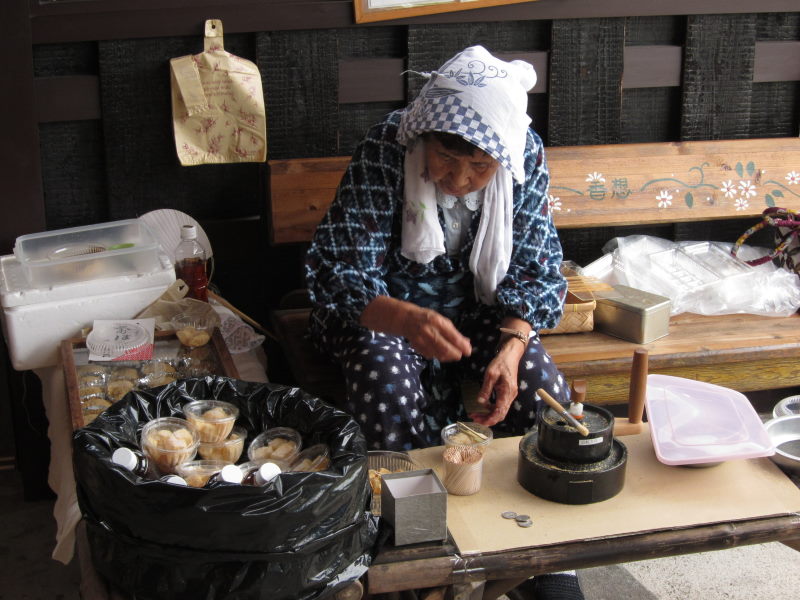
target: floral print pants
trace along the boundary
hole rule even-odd
[[[499,334],[497,321],[486,318],[461,331],[471,339],[473,354],[456,363],[443,363],[426,359],[413,350],[405,338],[369,331],[363,328],[343,326],[337,331],[328,330],[321,341],[341,367],[346,383],[346,408],[360,424],[370,449],[401,450],[441,445],[440,431],[447,424],[467,418],[461,395],[474,398],[479,390],[485,368],[495,355]],[[536,335],[529,342],[519,366],[519,391],[504,421],[492,428],[498,433],[521,435],[534,426],[539,402],[534,393],[541,387],[562,403],[568,401],[569,393],[564,377],[557,369]]]

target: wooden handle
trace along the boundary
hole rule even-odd
[[[562,416],[569,422],[571,426],[575,427],[582,436],[589,436],[589,430],[581,424],[571,415],[568,412],[564,407],[544,390],[545,389],[537,389],[537,394],[555,411],[561,416]]]
[[[574,403],[584,403],[585,401],[587,384],[585,380],[574,380],[572,384],[572,388],[571,401]]]
[[[628,421],[633,424],[638,424],[642,423],[646,393],[646,386],[649,366],[648,353],[647,349],[643,348],[637,348],[634,352],[631,370],[628,403]]]

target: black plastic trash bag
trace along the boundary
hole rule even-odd
[[[94,568],[121,591],[136,599],[271,599],[269,600],[325,598],[366,572],[377,533],[377,520],[368,510],[371,494],[368,478],[366,442],[357,423],[349,415],[296,388],[271,384],[249,383],[221,377],[182,380],[155,390],[131,392],[73,436],[73,452],[78,501],[86,522]],[[276,426],[292,427],[302,434],[305,447],[324,442],[331,451],[331,467],[325,472],[279,474],[273,485],[262,487],[225,484],[198,489],[142,479],[109,461],[118,446],[137,447],[142,425],[156,417],[182,416],[181,406],[195,399],[221,399],[239,407],[237,423],[248,431],[245,447],[261,431]]]

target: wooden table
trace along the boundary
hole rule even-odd
[[[641,435],[622,438],[630,453],[625,489],[616,497],[593,505],[570,506],[547,502],[531,496],[540,512],[532,512],[535,526],[556,527],[565,514],[577,515],[584,520],[609,514],[616,507],[639,506],[639,515],[635,510],[625,515],[625,523],[601,535],[591,532],[583,539],[572,538],[552,543],[533,543],[529,546],[475,552],[473,548],[464,553],[453,538],[439,544],[423,544],[402,548],[386,547],[379,552],[367,575],[368,593],[379,594],[402,590],[453,586],[463,599],[493,599],[526,578],[539,574],[728,548],[771,541],[800,542],[800,490],[767,459],[731,461],[709,469],[689,469],[681,467],[653,467],[654,456],[643,456],[650,434],[646,431]],[[640,527],[643,508],[658,512],[671,501],[658,492],[665,473],[667,478],[687,476],[686,489],[697,489],[696,497],[678,506],[674,520],[667,519],[651,528]],[[485,478],[481,493],[492,496],[485,512],[488,531],[502,526],[496,513],[515,506],[512,499],[527,493],[514,481],[503,493],[491,488],[492,481]],[[765,488],[772,484],[787,501],[785,510],[767,501],[765,511],[772,513],[746,516],[748,510],[739,513],[736,504],[750,502],[752,512],[759,513],[758,493],[771,494],[771,490],[748,490],[740,485]],[[763,474],[766,479],[754,486],[746,482],[732,483],[734,492],[727,491],[727,497],[714,497],[717,483],[728,475],[722,469]],[[464,517],[475,518],[463,498],[449,496],[448,525]],[[721,518],[708,517],[711,513],[697,508],[706,496],[716,501]],[[431,467],[436,449],[414,451],[415,459]],[[513,450],[519,438],[492,442],[506,442],[504,461],[515,461]],[[710,481],[711,489],[703,489],[702,481]],[[502,476],[516,479],[515,470]],[[650,468],[654,474],[646,482]]]

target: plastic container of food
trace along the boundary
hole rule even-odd
[[[291,461],[289,470],[296,472],[320,472],[328,469],[330,465],[330,452],[327,444],[316,444],[302,451]]]
[[[248,457],[250,461],[262,462],[275,459],[290,462],[298,455],[302,447],[302,438],[298,431],[285,427],[275,427],[267,430],[255,437],[248,448]]]
[[[159,255],[159,243],[149,226],[137,218],[24,235],[17,238],[14,248],[14,254],[18,260],[29,283],[36,286],[49,286],[130,274],[149,273],[160,269],[162,265]]]
[[[473,422],[458,422],[449,425],[442,429],[441,436],[444,445],[448,446],[461,445],[478,447],[483,453],[493,439],[493,433],[490,428]]]
[[[213,460],[193,460],[182,463],[176,467],[177,474],[181,476],[186,482],[188,486],[197,488],[204,487],[214,475],[221,472],[228,466],[238,469],[238,468],[225,461]],[[237,478],[241,482],[241,472]],[[236,483],[236,481],[231,482]]]
[[[212,460],[219,460],[228,463],[236,463],[239,459],[243,451],[246,434],[245,428],[240,426],[235,426],[227,438],[219,442],[200,442],[198,449],[198,453],[203,459]]]
[[[372,496],[371,511],[376,515],[381,515],[381,500],[382,476],[386,474],[417,470],[422,468],[410,456],[405,453],[392,451],[368,451],[368,472],[370,485],[372,489]]]
[[[216,443],[224,440],[229,436],[239,415],[239,409],[231,403],[215,400],[196,400],[185,405],[183,409],[186,419],[194,426],[201,441],[207,443]]]
[[[193,348],[203,346],[209,342],[216,324],[215,320],[206,316],[196,314],[184,313],[177,315],[171,320],[171,324],[181,344],[189,348]]]
[[[195,457],[199,442],[197,432],[191,423],[184,419],[173,417],[164,417],[148,421],[142,429],[140,447],[150,460],[162,474],[175,473],[178,465],[191,460]]]

